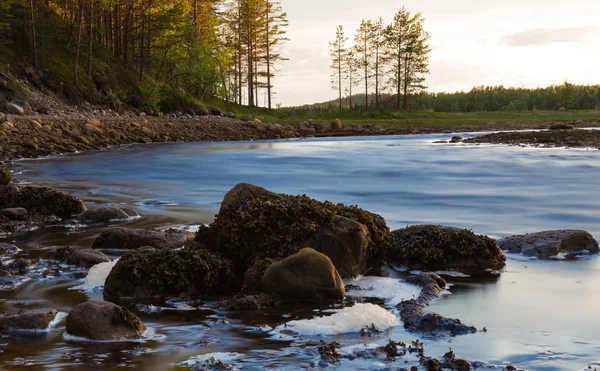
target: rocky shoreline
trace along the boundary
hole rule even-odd
[[[287,138],[335,137],[453,133],[498,130],[547,129],[557,124],[551,123],[530,124],[500,123],[491,122],[485,125],[467,125],[440,127],[427,125],[411,128],[384,128],[378,125],[345,125],[338,119],[326,123],[309,120],[295,125],[271,123],[263,123],[260,118],[248,117],[238,118],[234,112],[225,113],[215,110],[212,115],[171,114],[160,116],[150,116],[131,113],[118,114],[114,112],[94,110],[90,112],[69,111],[65,113],[43,115],[33,112],[27,103],[18,101],[25,107],[21,115],[0,113],[0,161],[19,159],[103,149],[130,144],[217,141],[239,141],[272,140]],[[579,122],[573,124],[578,127],[599,127],[597,122],[588,123]]]
[[[504,144],[518,146],[531,146],[543,148],[554,148],[558,147],[577,148],[591,148],[600,149],[600,131],[596,130],[591,130],[575,129],[572,127],[559,128],[559,129],[543,131],[507,132],[494,133],[480,136],[475,138],[467,139],[462,142],[466,143],[477,144],[483,143],[498,144]]]

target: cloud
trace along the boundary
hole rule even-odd
[[[577,27],[549,28],[537,28],[524,31],[501,37],[500,44],[513,47],[536,46],[541,46],[559,43],[579,42],[587,39],[600,32],[600,27],[596,26],[579,26]]]

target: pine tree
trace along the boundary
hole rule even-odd
[[[342,112],[342,84],[343,80],[342,76],[347,50],[345,44],[348,38],[344,36],[343,26],[339,25],[336,30],[335,41],[330,43],[331,50],[330,51],[330,55],[332,58],[332,63],[330,67],[334,70],[331,76],[332,78],[332,89],[337,90],[338,91],[339,107],[339,111]]]
[[[371,51],[372,35],[370,31],[372,29],[372,25],[371,21],[366,21],[363,19],[359,27],[355,36],[355,44],[357,56],[358,56],[363,74],[365,93],[365,110],[368,111],[369,107],[368,95],[369,91],[369,76],[372,57],[370,53]]]

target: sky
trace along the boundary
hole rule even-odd
[[[329,42],[334,41],[336,25],[342,25],[350,42],[362,19],[372,19],[382,16],[387,25],[403,4],[410,13],[421,12],[426,19],[425,28],[431,36],[430,72],[426,82],[430,92],[470,90],[473,86],[492,85],[535,87],[559,84],[565,81],[582,84],[600,84],[600,0],[407,0],[403,2],[396,0],[281,0],[289,19],[288,40],[282,50],[283,56],[290,59],[278,66],[279,74],[274,82],[276,94],[275,102],[287,106],[327,101],[336,97],[337,92],[331,89],[330,74]]]

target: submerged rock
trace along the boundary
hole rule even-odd
[[[122,209],[114,207],[104,207],[106,208],[89,209],[81,214],[76,218],[83,222],[100,223],[106,223],[115,220],[124,220],[130,218],[130,215]]]
[[[344,284],[339,274],[329,258],[313,249],[305,248],[279,262],[273,263],[266,271],[262,279],[264,291],[271,293],[288,300],[305,302],[339,300],[345,296]]]
[[[4,209],[0,210],[0,215],[1,215],[13,220],[17,220],[21,219],[26,216],[28,213],[27,209],[21,208],[6,208],[8,209]]]
[[[109,302],[99,301],[88,301],[74,307],[68,315],[66,321],[66,331],[69,335],[92,340],[116,340],[137,338],[146,330],[145,326],[137,316],[125,308]]]
[[[424,313],[424,310],[432,300],[438,297],[446,285],[446,282],[439,275],[432,273],[422,273],[417,276],[408,277],[407,282],[421,286],[422,290],[418,298],[402,302],[397,306],[400,311],[400,315],[406,329],[417,332],[422,332],[432,336],[460,335],[464,334],[473,333],[477,331],[475,327],[462,324],[459,319],[446,318],[440,315],[433,313]]]
[[[51,324],[55,319],[58,313],[55,309],[43,308],[45,309],[23,310],[13,314],[0,314],[0,331],[4,332],[19,331],[43,331],[48,330]]]
[[[13,188],[0,186],[0,209],[15,208],[25,208],[33,217],[45,219],[52,216],[56,216],[62,219],[70,219],[73,215],[77,215],[87,210],[82,201],[74,197],[47,187],[26,187],[20,190]]]
[[[272,193],[263,188],[248,184],[239,184],[226,194],[214,223],[208,228],[203,228],[197,233],[196,242],[207,249],[217,252],[233,262],[237,271],[240,276],[255,262],[268,258],[275,260],[283,259],[306,247],[312,248],[328,256],[343,278],[353,277],[366,272],[377,274],[385,262],[388,254],[392,248],[393,237],[382,217],[359,208],[313,200],[306,196],[292,196]]]
[[[406,266],[411,269],[416,269],[432,271],[441,270],[455,270],[469,274],[481,274],[491,270],[500,270],[504,268],[506,258],[494,239],[481,235],[476,235],[471,230],[431,225],[420,225],[398,230],[393,232],[396,238],[394,256],[394,262]]]
[[[526,256],[537,257],[541,259],[545,259],[556,256],[560,254],[564,254],[566,258],[572,258],[581,255],[598,254],[600,250],[598,243],[589,232],[579,230],[555,230],[528,234],[511,236],[498,241],[499,246],[505,251],[509,253],[521,253]]]
[[[163,299],[185,295],[193,298],[224,293],[230,293],[236,285],[233,269],[230,262],[215,254],[204,250],[198,250],[192,251],[188,249],[179,250],[161,249],[145,247],[124,254],[110,272],[105,282],[104,289],[104,299],[109,300],[140,300]]]
[[[106,250],[132,250],[147,246],[162,249],[174,249],[183,247],[186,243],[194,238],[195,234],[175,229],[170,229],[165,231],[155,230],[112,228],[102,233],[94,242],[92,248]]]
[[[63,247],[49,251],[45,256],[46,258],[56,260],[62,263],[89,268],[97,264],[109,262],[112,260],[103,253],[99,251],[87,248],[85,249],[76,249],[69,247]]]

